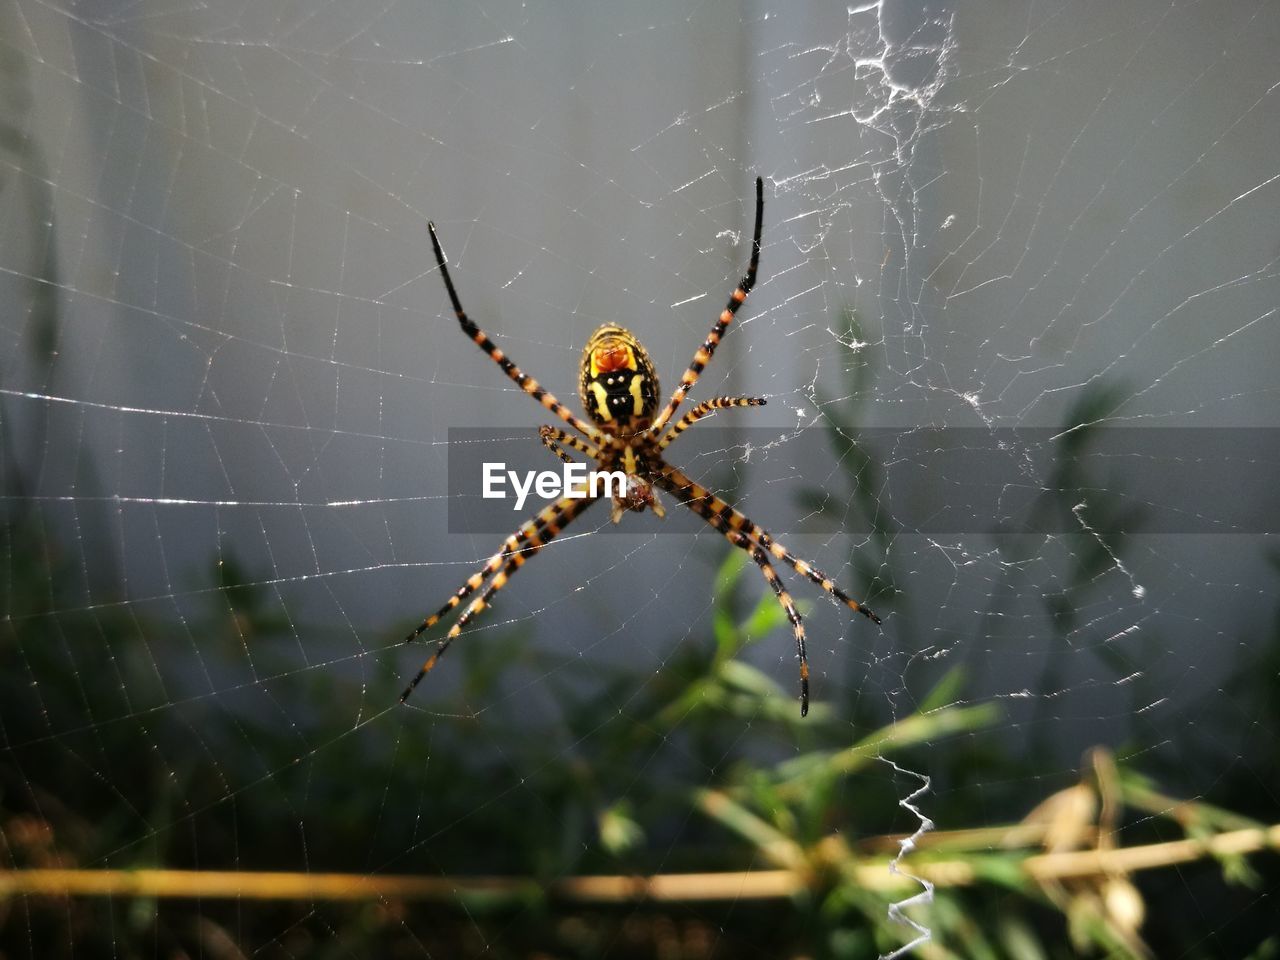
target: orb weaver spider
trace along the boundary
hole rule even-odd
[[[765,405],[764,397],[717,397],[698,404],[663,432],[703,371],[756,281],[763,219],[763,181],[757,177],[753,248],[747,270],[662,411],[658,413],[659,381],[647,351],[628,329],[605,323],[588,338],[580,362],[579,396],[591,423],[581,420],[531,377],[521,371],[464,312],[433,223],[428,224],[434,255],[462,331],[490,356],[516,384],[576,432],[546,425],[540,428],[541,441],[563,462],[575,463],[566,448],[594,461],[600,471],[624,471],[628,481],[622,494],[613,496],[612,519],[616,524],[626,511],[665,513],[655,487],[667,492],[754,559],[792,626],[799,664],[801,717],[808,715],[809,675],[803,621],[770,560],[771,555],[878,625],[881,621],[870,609],[851,598],[828,576],[791,552],[767,531],[664,460],[664,451],[689,426],[721,409]],[[500,547],[437,612],[429,616],[404,640],[411,643],[489,581],[482,593],[467,607],[401,694],[403,703],[467,625],[506,584],[514,572],[596,501],[592,498],[563,498],[545,508],[504,540]]]

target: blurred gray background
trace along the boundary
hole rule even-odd
[[[168,683],[160,710],[263,688],[284,718],[305,717],[304,680],[315,669],[364,685],[365,712],[387,711],[421,658],[396,646],[405,627],[436,607],[496,546],[496,537],[447,534],[447,430],[492,426],[528,436],[529,466],[550,466],[535,431],[548,418],[456,329],[427,241],[426,220],[436,222],[468,311],[515,360],[575,408],[578,352],[596,325],[617,320],[640,335],[669,388],[710,326],[747,259],[754,176],[764,176],[766,203],[761,280],[695,395],[766,394],[769,407],[720,415],[714,424],[775,427],[777,442],[757,450],[687,435],[671,453],[860,594],[872,572],[898,586],[881,630],[814,599],[809,624],[816,697],[871,696],[902,712],[946,665],[970,665],[969,699],[1008,701],[1010,737],[1031,717],[1055,724],[1064,764],[1137,718],[1175,733],[1272,616],[1276,582],[1259,535],[1135,537],[1082,588],[1064,646],[1045,598],[1065,590],[1073,562],[1092,547],[1086,502],[1078,535],[1052,536],[1027,554],[989,537],[894,531],[883,550],[862,534],[806,533],[802,488],[848,502],[852,480],[837,454],[793,460],[793,432],[847,413],[870,427],[1066,427],[1081,409],[1113,428],[1252,427],[1277,424],[1280,6],[1258,3],[710,4],[50,4],[0,3],[3,143],[0,147],[0,392],[8,502],[36,507],[49,543],[72,555],[78,608],[118,604],[174,625],[145,651]],[[675,642],[710,646],[710,591],[725,545],[714,533],[665,537],[650,517],[627,517],[628,534],[568,539],[523,569],[466,644],[513,624],[555,658],[661,669]],[[260,675],[254,649],[210,651],[195,628],[218,558],[232,558],[268,590],[293,629],[283,668]],[[790,691],[794,673],[790,640],[781,634],[753,654]],[[456,676],[443,666],[416,695],[417,723],[434,726],[433,703]],[[554,668],[513,677],[504,696],[545,702]],[[870,494],[891,516],[895,464],[887,462]],[[1159,488],[1127,492],[1141,507],[1161,504]],[[573,532],[591,533],[608,520],[599,508]]]

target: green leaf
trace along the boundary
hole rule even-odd
[[[638,847],[645,841],[645,832],[632,815],[631,804],[626,800],[621,800],[611,806],[600,811],[598,818],[598,831],[601,844],[611,855],[620,856]]]

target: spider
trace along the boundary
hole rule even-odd
[[[452,280],[434,224],[428,223],[435,259],[461,329],[524,391],[575,431],[549,426],[540,427],[541,442],[566,463],[576,462],[567,450],[582,454],[603,471],[624,471],[628,481],[624,492],[613,497],[611,520],[616,524],[627,511],[653,510],[660,517],[665,515],[657,490],[665,491],[754,559],[792,625],[799,667],[801,717],[808,715],[809,675],[803,621],[769,558],[781,561],[855,611],[880,624],[880,617],[845,593],[830,577],[792,553],[766,530],[665,461],[663,452],[687,427],[723,408],[762,406],[767,400],[757,397],[716,397],[696,405],[667,429],[675,413],[697,381],[756,281],[763,219],[763,181],[757,177],[753,246],[748,269],[660,413],[658,379],[648,353],[631,332],[615,324],[604,324],[589,337],[581,357],[579,387],[580,400],[591,422],[580,419],[530,376],[526,374],[466,315]],[[473,599],[400,695],[403,703],[468,624],[507,583],[511,575],[596,501],[592,498],[563,498],[545,508],[504,540],[500,547],[437,612],[429,616],[404,640],[411,643],[488,582],[481,595]]]

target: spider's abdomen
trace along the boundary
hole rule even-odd
[[[656,374],[647,352],[631,332],[619,326],[607,324],[594,331],[584,349],[581,362],[580,395],[584,410],[603,429],[612,433],[631,433],[647,427],[656,413],[659,390]]]

